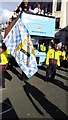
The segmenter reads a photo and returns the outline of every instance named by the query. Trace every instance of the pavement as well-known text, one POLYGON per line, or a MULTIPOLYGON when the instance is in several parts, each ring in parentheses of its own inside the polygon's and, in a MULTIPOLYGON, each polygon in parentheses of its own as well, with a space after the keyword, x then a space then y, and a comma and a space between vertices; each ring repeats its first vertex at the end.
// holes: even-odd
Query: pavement
POLYGON ((15 118, 17 120, 18 118, 18 120, 22 118, 24 119, 27 118, 27 119, 34 118, 42 118, 43 120, 51 118, 53 120, 57 120, 61 119, 66 120, 68 119, 68 114, 67 110, 68 106, 67 98, 68 94, 68 69, 63 69, 62 67, 59 71, 58 69, 57 71, 54 83, 50 81, 48 83, 45 78, 46 72, 45 68, 41 67, 39 67, 38 72, 39 73, 37 73, 29 79, 26 79, 23 74, 23 78, 21 75, 22 72, 20 68, 17 66, 18 67, 14 67, 7 70, 4 76, 5 78, 5 89, 1 90, 0 91, 0 118, 15 118))

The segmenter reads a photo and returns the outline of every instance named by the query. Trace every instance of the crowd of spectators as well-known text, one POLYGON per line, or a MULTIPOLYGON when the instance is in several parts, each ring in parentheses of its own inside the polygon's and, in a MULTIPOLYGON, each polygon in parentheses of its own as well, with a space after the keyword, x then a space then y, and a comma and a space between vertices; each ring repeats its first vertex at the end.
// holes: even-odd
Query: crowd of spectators
POLYGON ((27 3, 26 5, 25 2, 21 2, 21 4, 15 8, 17 9, 13 11, 13 15, 12 16, 9 20, 10 21, 5 23, 5 27, 8 27, 17 16, 24 11, 25 12, 33 13, 34 14, 38 14, 51 16, 52 14, 49 12, 44 14, 44 12, 41 8, 40 2, 39 4, 38 2, 34 9, 31 7, 33 6, 31 6, 27 3))
MULTIPOLYGON (((18 6, 17 6, 16 10, 13 11, 13 14, 11 18, 9 18, 9 22, 6 22, 5 24, 5 28, 9 27, 12 23, 14 19, 15 20, 16 19, 18 15, 19 15, 24 11, 25 12, 34 13, 32 14, 37 14, 44 15, 43 9, 42 11, 41 6, 38 2, 37 7, 36 5, 33 10, 32 8, 33 7, 28 4, 26 4, 23 2, 18 6)), ((68 62, 68 48, 66 48, 65 50, 66 52, 66 56, 68 62)), ((49 12, 46 14, 45 15, 51 15, 51 13, 49 12)))
MULTIPOLYGON (((10 26, 12 26, 13 21, 24 11, 25 12, 35 14, 46 15, 50 16, 52 14, 49 12, 44 14, 44 10, 42 9, 41 8, 41 4, 36 2, 37 3, 33 4, 33 6, 28 3, 26 3, 22 1, 20 5, 17 5, 15 11, 14 9, 13 14, 11 18, 10 17, 8 22, 7 20, 6 22, 3 26, 1 30, 2 33, 4 34, 7 27, 8 28, 10 26)), ((3 36, 4 36, 4 35, 3 35, 3 36)))

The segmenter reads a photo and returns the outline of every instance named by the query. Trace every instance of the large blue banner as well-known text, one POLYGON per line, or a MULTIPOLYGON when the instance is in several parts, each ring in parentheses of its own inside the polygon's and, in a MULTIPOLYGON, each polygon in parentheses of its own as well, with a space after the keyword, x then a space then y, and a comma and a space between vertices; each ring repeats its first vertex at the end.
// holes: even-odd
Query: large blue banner
POLYGON ((55 18, 53 17, 48 16, 50 17, 47 16, 43 16, 32 14, 23 13, 22 15, 22 19, 24 24, 29 32, 30 35, 45 36, 48 37, 54 37, 55 31, 55 18))
POLYGON ((4 41, 6 45, 6 46, 11 53, 15 58, 18 64, 22 70, 26 75, 29 79, 31 76, 32 76, 38 71, 36 59, 34 51, 34 48, 32 43, 31 38, 28 31, 24 25, 22 19, 23 18, 19 18, 15 25, 13 27, 10 31, 9 33, 4 40, 4 41))

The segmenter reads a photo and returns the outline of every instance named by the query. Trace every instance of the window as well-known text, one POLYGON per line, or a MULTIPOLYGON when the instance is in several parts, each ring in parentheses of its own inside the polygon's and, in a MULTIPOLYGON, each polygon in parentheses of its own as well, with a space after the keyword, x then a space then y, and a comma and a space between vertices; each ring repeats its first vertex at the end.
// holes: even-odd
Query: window
POLYGON ((56 22, 55 27, 57 29, 59 29, 60 25, 60 18, 56 18, 56 22))
POLYGON ((61 9, 61 0, 57 0, 57 4, 56 11, 60 11, 61 9))
POLYGON ((51 1, 49 4, 48 2, 47 8, 47 12, 48 12, 52 13, 52 9, 53 3, 51 1))

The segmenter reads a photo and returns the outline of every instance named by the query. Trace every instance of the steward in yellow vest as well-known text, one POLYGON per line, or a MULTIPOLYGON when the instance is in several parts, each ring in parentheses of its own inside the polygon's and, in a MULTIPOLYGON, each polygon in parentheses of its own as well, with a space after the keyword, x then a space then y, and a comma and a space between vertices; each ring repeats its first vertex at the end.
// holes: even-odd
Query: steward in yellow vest
POLYGON ((0 72, 2 72, 6 70, 8 65, 9 60, 10 52, 7 48, 5 49, 3 49, 4 43, 0 43, 0 72))
POLYGON ((66 58, 65 46, 63 45, 61 48, 61 54, 62 60, 65 60, 66 58))
POLYGON ((46 51, 46 47, 43 42, 40 46, 40 51, 45 52, 46 51))
POLYGON ((5 82, 4 73, 6 70, 8 66, 9 58, 8 57, 10 54, 9 50, 7 50, 5 44, 4 43, 0 43, 0 90, 4 89, 5 87, 5 82))
POLYGON ((61 67, 64 66, 66 58, 66 53, 64 44, 61 48, 61 52, 60 59, 60 65, 61 67))
POLYGON ((52 48, 48 50, 46 58, 46 67, 47 65, 46 74, 46 75, 47 82, 50 76, 52 81, 53 81, 55 77, 56 71, 56 67, 59 66, 60 66, 60 60, 59 55, 57 49, 57 44, 52 44, 52 48))

